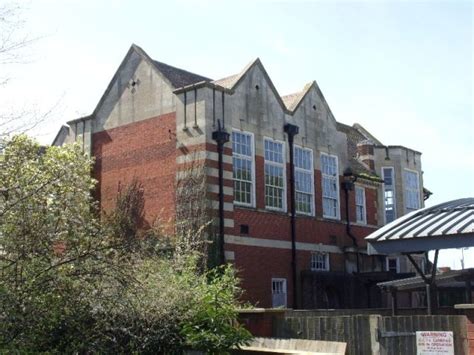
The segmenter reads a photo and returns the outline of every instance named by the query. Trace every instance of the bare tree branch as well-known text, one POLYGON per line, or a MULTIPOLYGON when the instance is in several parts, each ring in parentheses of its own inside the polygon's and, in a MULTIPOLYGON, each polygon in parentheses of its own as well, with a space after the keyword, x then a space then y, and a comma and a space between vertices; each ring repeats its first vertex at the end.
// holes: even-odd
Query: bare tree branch
MULTIPOLYGON (((11 64, 20 64, 28 63, 29 59, 26 50, 42 37, 34 37, 24 31, 24 7, 17 3, 12 2, 10 3, 0 4, 0 88, 6 89, 7 85, 11 79, 8 75, 6 68, 11 64)), ((14 134, 19 134, 28 132, 35 128, 47 120, 58 106, 61 99, 45 112, 41 112, 37 109, 26 108, 20 109, 16 107, 9 109, 2 107, 0 114, 0 141, 5 138, 14 134)))

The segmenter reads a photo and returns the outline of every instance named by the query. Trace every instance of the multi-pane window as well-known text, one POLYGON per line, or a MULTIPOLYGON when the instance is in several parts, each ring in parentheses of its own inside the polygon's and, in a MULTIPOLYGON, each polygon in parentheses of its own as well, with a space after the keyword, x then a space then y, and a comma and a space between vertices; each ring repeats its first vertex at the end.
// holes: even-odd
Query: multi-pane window
POLYGON ((282 142, 274 141, 270 139, 264 139, 264 146, 265 164, 264 168, 265 174, 265 204, 267 208, 273 209, 284 210, 285 208, 285 174, 284 151, 284 147, 282 142))
POLYGON ((328 253, 316 252, 311 254, 311 270, 314 271, 328 271, 329 269, 329 257, 328 253))
POLYGON ((253 193, 254 189, 253 172, 254 167, 253 160, 253 136, 249 133, 233 131, 232 136, 233 160, 234 199, 234 202, 244 205, 252 206, 254 203, 253 193))
POLYGON ((322 188, 323 204, 323 216, 329 218, 339 218, 339 198, 338 175, 338 166, 337 157, 332 155, 322 154, 321 157, 322 188))
POLYGON ((282 278, 272 278, 272 307, 276 308, 277 307, 286 307, 287 305, 287 290, 286 279, 282 278))
POLYGON ((394 169, 391 167, 382 167, 382 177, 384 181, 384 203, 385 219, 385 223, 392 222, 396 218, 395 195, 394 169))
POLYGON ((416 210, 420 208, 420 195, 419 182, 418 173, 414 171, 405 170, 405 203, 406 211, 409 212, 416 210))
POLYGON ((398 257, 387 257, 386 262, 386 270, 391 272, 398 273, 400 272, 400 268, 399 261, 398 257))
POLYGON ((294 154, 295 178, 295 208, 298 213, 313 215, 314 213, 313 209, 314 201, 314 175, 312 154, 312 150, 298 147, 295 147, 294 154))
POLYGON ((363 187, 357 186, 355 188, 355 192, 356 214, 356 221, 359 223, 366 223, 366 207, 365 194, 365 190, 363 187))

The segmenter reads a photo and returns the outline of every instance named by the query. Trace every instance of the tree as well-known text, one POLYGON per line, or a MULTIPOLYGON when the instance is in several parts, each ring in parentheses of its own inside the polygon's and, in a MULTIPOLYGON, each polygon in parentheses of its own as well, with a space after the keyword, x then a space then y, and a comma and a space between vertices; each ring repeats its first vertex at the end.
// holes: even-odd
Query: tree
POLYGON ((91 193, 95 182, 90 176, 91 161, 77 145, 43 148, 25 136, 17 136, 8 141, 0 163, 0 352, 113 353, 137 352, 142 353, 173 353, 191 347, 211 352, 222 352, 247 340, 250 333, 236 324, 237 300, 240 290, 232 267, 203 271, 198 262, 199 256, 190 249, 187 257, 177 252, 176 246, 167 245, 165 254, 161 240, 139 232, 135 225, 142 216, 142 192, 138 181, 124 188, 117 200, 116 211, 102 221, 91 193))
MULTIPOLYGON (((90 177, 90 160, 75 146, 64 148, 51 147, 44 149, 25 136, 17 136, 7 143, 0 169, 0 257, 1 275, 0 284, 1 314, 1 343, 41 349, 43 345, 47 348, 59 341, 75 342, 74 338, 83 326, 81 322, 91 310, 91 304, 86 301, 87 293, 102 291, 95 286, 111 274, 115 280, 125 282, 129 275, 124 274, 112 261, 102 257, 109 246, 101 234, 101 227, 93 212, 94 206, 90 192, 95 183, 90 177), (39 344, 35 339, 42 339, 39 344), (63 328, 66 323, 69 329, 63 328)), ((96 297, 106 297, 103 292, 96 297)))
MULTIPOLYGON (((23 8, 18 3, 12 2, 0 4, 0 90, 7 90, 7 85, 11 78, 7 75, 8 67, 13 64, 28 63, 28 57, 26 50, 39 40, 39 37, 33 37, 24 31, 23 8)), ((19 109, 10 109, 4 106, 0 111, 0 144, 8 137, 14 134, 25 133, 35 128, 49 118, 57 107, 60 100, 43 113, 34 108, 30 107, 19 109)))
POLYGON ((198 152, 193 152, 187 155, 188 162, 182 168, 176 180, 176 196, 175 200, 176 210, 176 224, 177 250, 181 255, 186 255, 191 252, 196 253, 200 256, 198 261, 202 270, 218 265, 219 255, 219 246, 217 242, 217 236, 215 228, 215 224, 212 223, 216 216, 213 216, 208 189, 207 176, 203 159, 199 159, 198 152))

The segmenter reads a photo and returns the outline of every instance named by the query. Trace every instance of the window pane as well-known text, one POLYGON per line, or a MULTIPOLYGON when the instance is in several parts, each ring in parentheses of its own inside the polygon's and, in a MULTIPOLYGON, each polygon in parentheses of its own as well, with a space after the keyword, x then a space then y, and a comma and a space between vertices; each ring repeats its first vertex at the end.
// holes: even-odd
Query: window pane
POLYGON ((304 149, 296 146, 294 151, 295 173, 295 189, 296 193, 295 197, 296 201, 296 210, 298 213, 313 214, 313 208, 314 190, 313 186, 314 176, 314 172, 312 162, 312 151, 308 149, 304 149))
POLYGON ((338 190, 338 182, 337 161, 337 157, 324 154, 322 154, 321 157, 322 184, 323 206, 323 216, 333 218, 338 218, 339 201, 338 190))
POLYGON ((264 139, 264 145, 265 153, 264 151, 265 163, 264 167, 265 181, 265 203, 266 207, 280 209, 284 209, 284 196, 285 186, 284 171, 283 148, 283 143, 270 140, 271 139, 264 139))
POLYGON ((392 167, 386 167, 382 169, 382 175, 384 182, 384 200, 385 218, 385 222, 388 223, 392 221, 396 218, 395 209, 394 181, 394 171, 392 167))
POLYGON ((247 204, 252 204, 253 175, 252 168, 253 163, 251 135, 243 132, 232 132, 233 163, 234 195, 234 201, 237 202, 247 204))
POLYGON ((365 223, 366 221, 366 217, 365 194, 365 189, 361 187, 357 186, 356 186, 355 190, 356 204, 356 221, 361 223, 365 223))
POLYGON ((406 209, 410 211, 415 210, 420 208, 420 193, 418 179, 418 175, 416 172, 410 171, 405 170, 405 203, 406 209))
POLYGON ((329 270, 329 266, 328 261, 329 261, 329 257, 327 253, 316 252, 311 255, 311 270, 316 271, 327 271, 329 270))

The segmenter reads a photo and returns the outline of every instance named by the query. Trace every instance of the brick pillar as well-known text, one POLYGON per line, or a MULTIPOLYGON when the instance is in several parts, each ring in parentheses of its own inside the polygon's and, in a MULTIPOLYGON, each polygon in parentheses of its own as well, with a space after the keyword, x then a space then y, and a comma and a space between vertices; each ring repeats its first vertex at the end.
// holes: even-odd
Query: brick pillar
POLYGON ((454 306, 458 310, 459 314, 462 314, 466 316, 467 320, 467 333, 468 347, 469 351, 468 354, 470 355, 474 355, 474 304, 459 304, 454 306))

